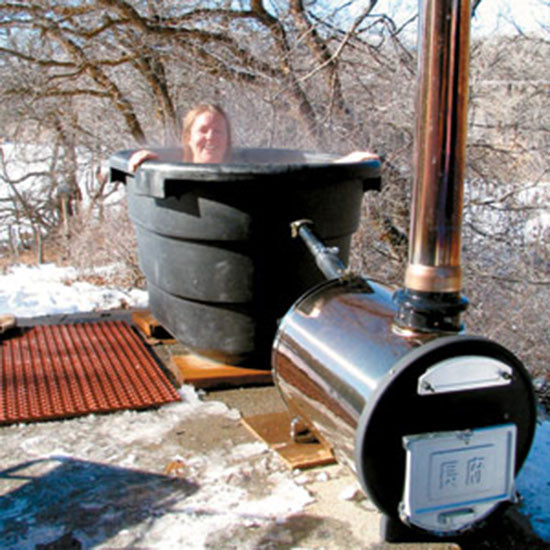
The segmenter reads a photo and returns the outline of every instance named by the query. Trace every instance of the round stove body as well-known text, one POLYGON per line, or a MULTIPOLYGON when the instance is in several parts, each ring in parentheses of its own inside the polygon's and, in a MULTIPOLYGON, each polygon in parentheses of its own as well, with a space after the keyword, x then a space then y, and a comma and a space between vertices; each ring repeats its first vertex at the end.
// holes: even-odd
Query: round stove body
POLYGON ((426 531, 443 535, 461 532, 486 517, 502 503, 514 499, 514 478, 528 453, 535 430, 536 408, 532 385, 526 369, 514 355, 500 345, 485 338, 464 335, 440 336, 404 333, 394 326, 395 309, 392 289, 376 282, 357 278, 349 281, 330 281, 315 288, 298 300, 282 321, 272 350, 272 365, 276 382, 292 413, 303 420, 319 438, 332 448, 336 456, 354 470, 365 492, 384 514, 426 531))

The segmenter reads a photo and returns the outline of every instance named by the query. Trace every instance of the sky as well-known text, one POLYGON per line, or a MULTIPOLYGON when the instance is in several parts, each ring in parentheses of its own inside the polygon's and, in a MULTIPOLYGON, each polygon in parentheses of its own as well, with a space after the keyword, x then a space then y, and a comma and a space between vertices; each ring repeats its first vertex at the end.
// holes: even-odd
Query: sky
MULTIPOLYGON (((550 5, 547 0, 483 0, 477 10, 476 15, 472 22, 472 35, 516 32, 510 21, 515 21, 524 32, 540 32, 540 22, 550 27, 550 5)), ((379 0, 376 7, 376 13, 392 13, 399 25, 408 19, 417 11, 418 0, 379 0)), ((357 1, 349 8, 354 15, 358 15, 367 3, 363 1, 357 1)), ((412 25, 412 29, 416 32, 416 23, 412 25)))
POLYGON ((541 24, 550 26, 550 5, 547 1, 544 5, 544 0, 483 0, 472 23, 472 30, 475 32, 495 33, 500 31, 505 32, 513 31, 514 27, 510 22, 513 21, 520 27, 523 32, 540 32, 541 24))

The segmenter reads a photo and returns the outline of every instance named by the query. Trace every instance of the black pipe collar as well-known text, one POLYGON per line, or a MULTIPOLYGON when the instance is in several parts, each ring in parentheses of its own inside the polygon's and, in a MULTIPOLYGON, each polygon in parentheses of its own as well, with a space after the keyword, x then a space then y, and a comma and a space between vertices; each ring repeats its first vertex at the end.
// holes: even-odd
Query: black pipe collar
POLYGON ((461 321, 461 313, 467 309, 469 301, 459 293, 448 293, 426 292, 407 289, 399 289, 393 296, 393 300, 399 306, 395 318, 396 324, 402 328, 420 332, 431 332, 454 333, 463 331, 464 327, 461 321))

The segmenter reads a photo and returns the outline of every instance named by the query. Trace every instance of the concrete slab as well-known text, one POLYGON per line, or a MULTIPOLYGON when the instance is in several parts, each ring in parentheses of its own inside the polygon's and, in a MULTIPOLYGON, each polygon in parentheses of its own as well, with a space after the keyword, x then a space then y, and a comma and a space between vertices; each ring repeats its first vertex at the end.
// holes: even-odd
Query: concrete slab
MULTIPOLYGON (((539 539, 532 531, 526 518, 520 515, 515 507, 509 508, 491 524, 455 542, 433 540, 393 543, 383 541, 380 526, 383 517, 378 510, 363 494, 354 475, 345 467, 338 464, 294 471, 295 480, 306 488, 314 497, 314 502, 306 507, 304 512, 290 522, 283 522, 278 532, 273 535, 275 539, 301 541, 296 546, 280 545, 272 548, 318 549, 334 550, 354 548, 364 550, 550 550, 550 544, 539 539)), ((284 411, 286 407, 276 387, 253 388, 213 391, 205 395, 203 399, 221 401, 240 411, 243 416, 259 414, 267 410, 284 411)))
MULTIPOLYGON (((0 475, 0 546, 15 548, 54 547, 46 545, 81 543, 81 548, 191 548, 249 550, 322 550, 519 550, 550 550, 550 545, 533 534, 526 519, 513 507, 485 529, 459 541, 418 541, 414 543, 389 543, 382 540, 380 533, 381 514, 358 489, 356 479, 348 469, 338 464, 303 470, 289 470, 275 452, 265 448, 236 462, 233 450, 254 449, 262 446, 242 424, 241 417, 284 411, 286 407, 275 386, 200 391, 198 403, 185 404, 162 407, 157 410, 99 415, 64 421, 0 427, 0 475), (292 495, 309 496, 296 510, 273 518, 242 507, 242 503, 270 497, 270 484, 274 477, 292 485, 292 495), (201 540, 200 525, 225 520, 223 527, 213 529, 201 540)), ((153 346, 153 350, 161 366, 183 350, 177 344, 153 346)))

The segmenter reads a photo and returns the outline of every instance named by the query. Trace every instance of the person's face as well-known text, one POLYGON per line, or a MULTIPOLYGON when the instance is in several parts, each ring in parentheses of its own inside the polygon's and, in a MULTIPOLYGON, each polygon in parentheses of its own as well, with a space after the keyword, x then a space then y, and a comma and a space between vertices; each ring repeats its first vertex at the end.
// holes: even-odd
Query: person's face
POLYGON ((219 163, 223 161, 228 145, 228 130, 225 118, 218 113, 206 111, 197 116, 191 127, 188 144, 191 150, 193 162, 198 163, 219 163))

